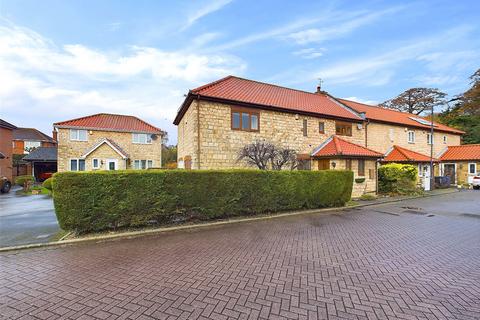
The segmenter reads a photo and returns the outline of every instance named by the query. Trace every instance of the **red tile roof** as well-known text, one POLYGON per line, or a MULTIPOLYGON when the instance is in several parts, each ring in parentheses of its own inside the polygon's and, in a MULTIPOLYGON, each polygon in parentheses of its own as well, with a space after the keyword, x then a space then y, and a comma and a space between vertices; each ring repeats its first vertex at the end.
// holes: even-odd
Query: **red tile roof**
MULTIPOLYGON (((430 122, 428 119, 415 115, 408 113, 365 104, 357 102, 344 99, 337 99, 358 112, 365 112, 366 118, 372 121, 376 121, 396 124, 425 129, 430 129, 430 125, 425 125, 418 122, 410 118, 415 118, 424 119, 430 122)), ((447 132, 457 134, 463 134, 466 132, 453 128, 434 122, 434 130, 447 132)))
MULTIPOLYGON (((382 161, 389 162, 430 162, 430 156, 425 155, 405 148, 395 145, 394 145, 390 151, 386 153, 385 157, 382 161)), ((434 158, 434 161, 438 163, 438 159, 434 158)))
POLYGON ((311 114, 347 119, 355 121, 362 121, 362 119, 357 113, 328 95, 307 92, 283 87, 271 84, 231 76, 224 78, 197 88, 190 91, 173 124, 178 124, 189 105, 192 99, 199 95, 203 97, 242 103, 261 108, 271 109, 288 112, 311 114))
POLYGON ((338 137, 333 135, 318 147, 312 152, 312 157, 326 157, 339 156, 377 158, 382 158, 383 154, 377 152, 362 146, 349 142, 338 137))
POLYGON ((480 144, 470 144, 472 145, 449 146, 445 153, 440 156, 440 160, 443 161, 467 160, 476 160, 480 161, 480 144))
POLYGON ((163 131, 134 116, 122 115, 114 114, 101 113, 75 119, 54 123, 54 127, 65 128, 100 129, 110 131, 133 132, 141 132, 148 133, 163 134, 163 131))

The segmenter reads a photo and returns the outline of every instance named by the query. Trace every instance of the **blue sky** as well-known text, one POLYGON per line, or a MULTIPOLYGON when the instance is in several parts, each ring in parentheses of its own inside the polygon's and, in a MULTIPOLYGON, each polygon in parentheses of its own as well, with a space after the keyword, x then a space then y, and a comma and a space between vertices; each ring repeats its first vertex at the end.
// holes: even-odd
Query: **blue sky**
POLYGON ((18 126, 37 128, 49 134, 54 122, 99 112, 106 112, 135 115, 169 132, 170 143, 176 143, 176 128, 172 122, 187 90, 230 74, 309 91, 314 91, 319 77, 323 79, 323 88, 334 96, 372 103, 381 102, 409 88, 420 86, 439 88, 451 95, 462 93, 469 85, 468 76, 480 67, 480 1, 335 1, 264 1, 216 0, 194 1, 43 1, 0 0, 0 113, 2 118, 18 126))

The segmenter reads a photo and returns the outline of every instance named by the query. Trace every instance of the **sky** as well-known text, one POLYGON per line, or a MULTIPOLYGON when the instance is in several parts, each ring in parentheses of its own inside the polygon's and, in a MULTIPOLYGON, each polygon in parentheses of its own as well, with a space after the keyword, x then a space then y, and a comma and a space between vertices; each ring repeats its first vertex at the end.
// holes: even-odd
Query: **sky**
POLYGON ((0 0, 0 118, 20 127, 34 127, 51 135, 52 123, 101 112, 134 115, 168 132, 170 144, 177 144, 177 129, 172 122, 188 90, 228 75, 233 75, 313 92, 321 78, 324 90, 337 97, 375 104, 391 98, 412 87, 435 87, 453 96, 469 88, 469 76, 480 68, 480 1, 263 1, 233 0, 174 1, 44 0, 0 0))

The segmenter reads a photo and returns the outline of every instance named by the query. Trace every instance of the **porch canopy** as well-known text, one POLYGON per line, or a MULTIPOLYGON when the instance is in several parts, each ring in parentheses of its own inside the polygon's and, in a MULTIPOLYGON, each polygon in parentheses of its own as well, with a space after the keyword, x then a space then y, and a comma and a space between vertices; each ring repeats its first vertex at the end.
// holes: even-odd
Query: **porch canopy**
POLYGON ((335 135, 333 135, 325 141, 321 145, 314 149, 311 155, 312 158, 361 158, 379 159, 383 158, 383 154, 380 153, 367 148, 342 139, 335 135))
MULTIPOLYGON (((388 162, 409 163, 429 163, 431 159, 430 156, 426 155, 404 148, 397 145, 395 145, 389 149, 385 155, 383 162, 388 162)), ((439 159, 433 158, 433 162, 439 162, 439 159)))

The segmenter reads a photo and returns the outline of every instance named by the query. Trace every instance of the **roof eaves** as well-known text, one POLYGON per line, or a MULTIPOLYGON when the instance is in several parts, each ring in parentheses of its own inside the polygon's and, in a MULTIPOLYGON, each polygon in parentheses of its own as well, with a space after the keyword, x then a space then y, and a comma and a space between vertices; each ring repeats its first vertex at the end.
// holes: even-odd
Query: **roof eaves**
POLYGON ((317 147, 312 151, 311 156, 315 156, 315 154, 319 152, 321 150, 329 143, 333 140, 334 136, 333 134, 332 136, 331 136, 317 147))

